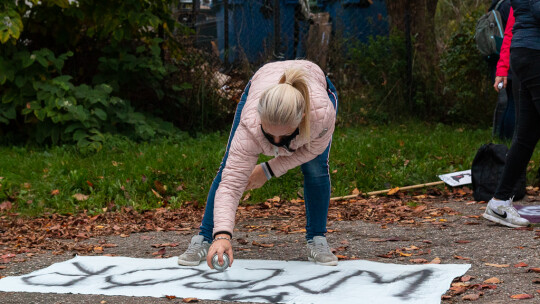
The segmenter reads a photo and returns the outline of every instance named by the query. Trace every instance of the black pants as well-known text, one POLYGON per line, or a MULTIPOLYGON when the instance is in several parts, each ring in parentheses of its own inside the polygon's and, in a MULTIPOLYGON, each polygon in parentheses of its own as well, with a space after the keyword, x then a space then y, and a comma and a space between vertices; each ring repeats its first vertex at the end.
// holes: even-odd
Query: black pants
POLYGON ((512 195, 512 190, 519 177, 526 169, 527 165, 531 158, 535 147, 540 138, 540 50, 536 50, 525 48, 513 48, 511 51, 511 65, 514 73, 519 80, 521 85, 518 102, 519 106, 517 132, 508 154, 504 171, 497 190, 494 196, 498 199, 505 200, 509 199, 512 195))

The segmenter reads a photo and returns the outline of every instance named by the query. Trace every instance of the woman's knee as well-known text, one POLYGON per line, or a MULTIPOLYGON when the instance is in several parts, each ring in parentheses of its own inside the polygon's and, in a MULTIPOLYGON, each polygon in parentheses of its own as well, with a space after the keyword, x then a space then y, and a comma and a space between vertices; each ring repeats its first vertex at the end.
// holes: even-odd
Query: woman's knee
POLYGON ((302 173, 307 177, 324 177, 329 175, 328 166, 328 162, 326 161, 317 161, 313 160, 301 166, 302 173))

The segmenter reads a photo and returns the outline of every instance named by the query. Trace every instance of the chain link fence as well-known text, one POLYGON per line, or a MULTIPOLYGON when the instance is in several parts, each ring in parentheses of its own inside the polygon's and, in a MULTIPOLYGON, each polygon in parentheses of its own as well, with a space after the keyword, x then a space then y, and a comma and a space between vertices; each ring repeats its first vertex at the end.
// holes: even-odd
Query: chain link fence
MULTIPOLYGON (((219 98, 237 102, 245 85, 254 72, 263 64, 271 61, 303 58, 315 62, 326 72, 331 75, 344 70, 347 63, 347 50, 357 42, 366 42, 369 36, 385 35, 389 33, 385 0, 217 0, 179 0, 175 12, 178 21, 193 30, 188 33, 182 33, 180 39, 198 52, 204 59, 199 68, 204 72, 200 74, 201 80, 210 78, 219 98)), ((225 111, 232 112, 234 107, 225 106, 225 111)), ((334 82, 339 85, 340 80, 334 82)))

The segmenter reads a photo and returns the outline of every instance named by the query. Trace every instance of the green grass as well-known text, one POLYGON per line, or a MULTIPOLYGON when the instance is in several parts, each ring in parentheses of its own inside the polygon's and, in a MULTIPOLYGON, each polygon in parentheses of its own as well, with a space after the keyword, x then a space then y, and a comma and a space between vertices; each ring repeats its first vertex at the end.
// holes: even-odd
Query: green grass
MULTIPOLYGON (((102 208, 114 206, 132 206, 139 211, 163 206, 164 197, 171 208, 178 208, 187 202, 204 204, 208 190, 224 154, 228 133, 224 132, 205 135, 195 138, 180 136, 173 138, 160 138, 148 143, 136 143, 117 137, 109 138, 103 150, 91 155, 82 154, 72 147, 35 148, 23 147, 0 147, 0 202, 9 201, 15 203, 15 210, 23 214, 38 215, 44 212, 74 213, 86 210, 90 213, 101 212, 102 208), (78 193, 88 195, 88 200, 77 201, 73 196, 78 193), (159 192, 159 182, 164 186, 160 199, 152 190, 159 192), (58 190, 58 195, 51 194, 53 190, 58 190)), ((490 130, 473 130, 437 124, 411 122, 403 125, 366 126, 336 130, 330 155, 330 169, 332 180, 333 196, 349 195, 356 188, 363 192, 436 181, 439 174, 469 169, 474 155, 481 144, 492 141, 490 130)), ((258 202, 276 196, 286 199, 297 198, 302 189, 302 175, 298 167, 280 178, 269 181, 263 188, 252 191, 247 202, 258 202)), ((531 179, 537 166, 532 164, 529 175, 531 179)), ((538 160, 538 152, 532 158, 538 160)), ((269 159, 263 156, 261 160, 269 159)))

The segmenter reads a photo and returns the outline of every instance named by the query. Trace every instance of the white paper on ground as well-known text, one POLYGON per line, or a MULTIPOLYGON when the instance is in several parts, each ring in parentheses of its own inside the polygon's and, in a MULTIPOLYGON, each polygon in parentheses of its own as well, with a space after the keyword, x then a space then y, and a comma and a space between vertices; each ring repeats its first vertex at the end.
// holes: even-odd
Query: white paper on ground
POLYGON ((439 174, 439 178, 447 184, 453 187, 458 186, 460 186, 473 183, 472 182, 472 180, 471 169, 467 170, 456 172, 440 175, 439 174))
POLYGON ((178 266, 176 257, 165 259, 142 259, 122 257, 88 256, 78 256, 73 259, 53 265, 26 275, 0 279, 0 291, 25 292, 91 294, 158 297, 173 296, 181 298, 192 297, 211 300, 306 304, 311 303, 382 303, 441 303, 441 297, 449 288, 453 279, 464 274, 470 268, 470 264, 437 264, 409 265, 387 264, 360 260, 340 261, 338 266, 321 266, 310 262, 262 260, 234 260, 233 266, 221 273, 211 269, 204 263, 195 267, 178 266))

